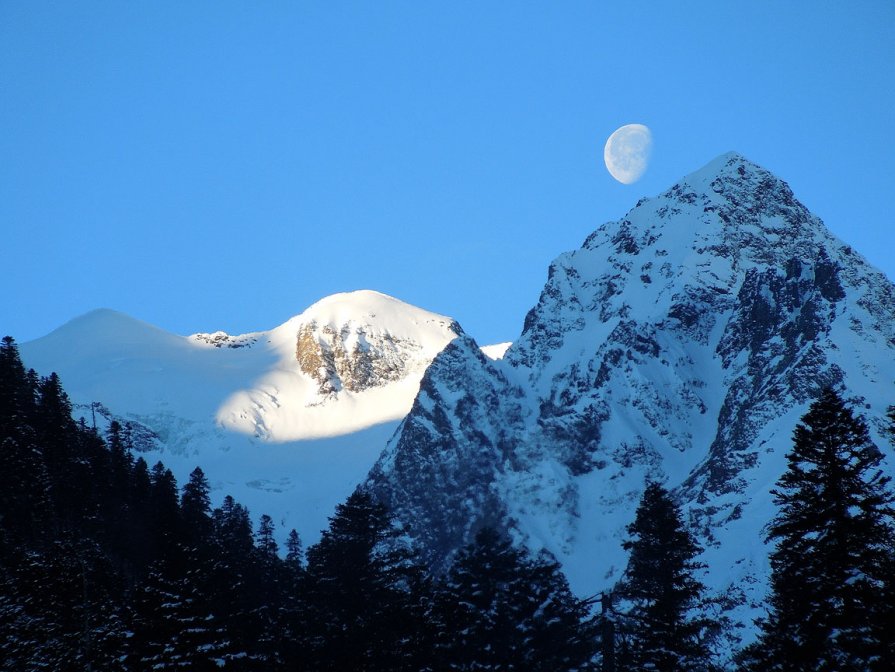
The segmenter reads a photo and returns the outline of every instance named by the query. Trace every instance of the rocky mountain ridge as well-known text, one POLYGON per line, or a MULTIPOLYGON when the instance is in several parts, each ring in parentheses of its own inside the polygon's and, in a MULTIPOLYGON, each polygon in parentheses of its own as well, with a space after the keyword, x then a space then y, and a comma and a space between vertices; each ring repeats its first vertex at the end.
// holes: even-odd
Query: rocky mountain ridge
MULTIPOLYGON (((534 549, 547 548, 561 560, 576 591, 589 595, 612 587, 626 564, 621 542, 647 478, 674 488, 706 548, 707 583, 734 606, 732 613, 747 633, 765 589, 768 567, 760 531, 773 512, 769 489, 781 472, 793 427, 821 386, 834 385, 858 406, 876 430, 895 393, 895 287, 834 235, 796 199, 786 183, 736 153, 725 154, 655 198, 641 200, 628 215, 593 232, 579 249, 556 258, 537 304, 526 317, 522 334, 499 362, 486 361, 470 339, 457 339, 434 360, 422 382, 419 396, 369 478, 368 485, 395 509, 438 566, 482 526, 497 521, 534 549)), ((889 447, 878 430, 879 445, 889 447)))

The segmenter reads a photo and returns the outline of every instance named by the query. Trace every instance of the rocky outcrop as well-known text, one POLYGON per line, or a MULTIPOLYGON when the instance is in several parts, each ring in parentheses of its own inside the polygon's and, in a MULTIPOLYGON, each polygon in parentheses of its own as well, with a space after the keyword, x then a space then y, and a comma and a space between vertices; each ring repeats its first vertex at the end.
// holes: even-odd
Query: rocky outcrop
POLYGON ((403 339, 386 332, 369 332, 358 326, 344 325, 337 329, 330 325, 319 326, 313 321, 301 326, 297 334, 296 357, 301 371, 318 382, 320 394, 333 394, 343 389, 358 392, 377 386, 382 386, 405 377, 409 370, 420 363, 421 344, 411 339, 403 339))
POLYGON ((212 333, 198 333, 189 337, 193 340, 203 344, 218 348, 228 348, 232 349, 247 348, 253 346, 258 340, 257 334, 249 334, 234 336, 222 331, 217 331, 212 333))

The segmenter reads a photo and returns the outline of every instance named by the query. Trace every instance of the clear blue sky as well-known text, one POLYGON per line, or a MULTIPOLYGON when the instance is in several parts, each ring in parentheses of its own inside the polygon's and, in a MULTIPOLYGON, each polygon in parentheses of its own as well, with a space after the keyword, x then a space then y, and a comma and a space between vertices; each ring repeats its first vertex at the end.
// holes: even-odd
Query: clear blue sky
POLYGON ((843 2, 237 2, 53 2, 0 0, 0 262, 5 282, 0 297, 0 331, 28 341, 95 307, 115 308, 179 334, 221 329, 234 333, 273 327, 327 294, 367 287, 456 318, 481 344, 514 339, 543 284, 550 259, 576 247, 602 222, 621 217, 642 196, 653 196, 724 151, 737 150, 787 180, 804 203, 891 278, 895 277, 895 129, 895 4, 891 0, 843 2), (627 187, 612 180, 602 165, 602 144, 615 127, 642 122, 654 132, 653 162, 642 180, 627 187))

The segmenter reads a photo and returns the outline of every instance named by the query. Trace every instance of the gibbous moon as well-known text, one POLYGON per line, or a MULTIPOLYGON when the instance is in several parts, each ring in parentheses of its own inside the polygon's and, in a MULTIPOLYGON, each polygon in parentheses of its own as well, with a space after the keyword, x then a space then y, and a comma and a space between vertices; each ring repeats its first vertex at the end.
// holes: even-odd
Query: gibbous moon
POLYGON ((610 135, 605 145, 604 152, 604 159, 607 169, 614 179, 624 184, 631 184, 637 181, 643 174, 648 166, 652 144, 652 136, 649 128, 641 124, 629 124, 619 128, 610 135))

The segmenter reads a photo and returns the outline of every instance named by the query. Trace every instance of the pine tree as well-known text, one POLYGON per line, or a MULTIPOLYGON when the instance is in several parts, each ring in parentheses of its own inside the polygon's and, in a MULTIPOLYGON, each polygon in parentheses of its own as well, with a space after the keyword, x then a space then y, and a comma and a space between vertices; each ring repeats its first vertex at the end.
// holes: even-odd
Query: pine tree
POLYGON ((893 498, 880 466, 883 456, 870 439, 865 422, 848 408, 839 394, 827 388, 809 409, 795 429, 792 450, 787 456, 788 467, 772 492, 779 511, 767 529, 767 541, 776 544, 770 556, 772 571, 768 618, 762 623, 760 640, 743 655, 744 669, 776 671, 817 670, 858 671, 890 669, 893 634, 892 607, 885 603, 893 565, 893 498))
POLYGON ((207 543, 212 527, 211 515, 210 486, 206 477, 200 467, 196 467, 191 473, 188 481, 183 487, 181 497, 181 513, 184 529, 184 536, 188 543, 193 545, 207 543))
POLYGON ((126 633, 121 616, 121 608, 114 595, 120 593, 115 574, 99 548, 89 542, 56 541, 43 552, 31 550, 20 553, 16 565, 0 573, 0 670, 54 669, 67 672, 89 669, 122 670, 121 659, 125 649, 126 633))
POLYGON ((250 516, 248 509, 228 495, 224 499, 221 507, 214 510, 212 515, 213 525, 212 543, 215 552, 212 573, 211 603, 213 612, 218 616, 229 645, 222 659, 231 661, 242 660, 245 667, 257 662, 259 654, 259 643, 264 625, 258 618, 259 607, 265 593, 261 579, 262 571, 259 566, 250 516))
POLYGON ((709 666, 708 653, 702 637, 708 625, 704 619, 691 615, 699 606, 705 587, 693 574, 704 566, 695 559, 702 550, 692 535, 684 526, 680 510, 666 489, 657 483, 648 483, 636 513, 635 521, 626 528, 630 538, 622 546, 631 552, 625 575, 616 590, 616 595, 628 606, 619 622, 619 635, 625 640, 617 660, 618 670, 639 670, 646 669, 668 672, 704 670, 709 666))
POLYGON ((181 568, 161 560, 153 564, 135 596, 133 635, 129 653, 131 668, 141 670, 166 669, 213 670, 218 669, 215 661, 222 659, 227 651, 227 639, 209 606, 206 591, 210 588, 204 579, 196 576, 204 571, 202 567, 181 568))
POLYGON ((253 626, 258 634, 255 640, 255 659, 267 669, 272 669, 281 663, 281 652, 283 648, 283 636, 285 628, 280 620, 284 595, 286 572, 283 562, 278 555, 278 546, 274 536, 275 528, 270 515, 262 514, 255 537, 255 551, 256 565, 253 578, 254 582, 253 592, 256 599, 251 615, 253 626))
POLYGON ((153 543, 157 554, 166 557, 172 557, 180 541, 180 531, 181 527, 179 501, 176 481, 171 471, 162 462, 157 462, 153 467, 150 473, 149 507, 148 511, 153 543))
POLYGON ((597 651, 598 623, 591 617, 588 602, 574 597, 559 564, 553 556, 544 550, 524 567, 528 587, 526 620, 529 624, 526 636, 527 640, 528 660, 525 666, 527 670, 547 672, 553 670, 587 670, 597 651))
POLYGON ((37 386, 34 378, 29 376, 21 360, 17 345, 12 337, 6 336, 0 342, 0 438, 15 436, 19 437, 21 432, 33 424, 37 386))
POLYGON ((113 420, 110 424, 106 440, 109 456, 111 478, 109 488, 117 502, 126 505, 126 494, 129 489, 134 460, 124 436, 122 428, 118 421, 113 420))
POLYGON ((393 525, 387 510, 367 493, 355 491, 344 504, 339 505, 320 541, 309 550, 306 577, 307 614, 304 630, 314 662, 308 669, 406 670, 421 669, 413 657, 419 647, 415 645, 423 616, 415 611, 411 599, 411 587, 418 569, 413 554, 398 542, 400 532, 393 525))
POLYGON ((303 566, 303 553, 301 540, 296 530, 292 529, 287 537, 286 546, 286 552, 285 562, 290 569, 296 572, 300 571, 303 566))
POLYGON ((272 563, 277 559, 278 547, 274 534, 274 525, 270 516, 266 514, 262 514, 259 520, 259 524, 258 529, 255 535, 255 545, 261 558, 263 563, 272 563))
POLYGON ((433 620, 438 633, 435 646, 436 669, 463 670, 481 670, 498 669, 535 671, 585 670, 596 651, 596 634, 585 603, 572 595, 556 561, 546 553, 533 560, 523 549, 515 546, 508 537, 491 528, 484 528, 477 535, 475 541, 460 552, 447 575, 436 590, 433 620))
POLYGON ((286 669, 306 669, 304 642, 306 638, 304 623, 305 619, 304 588, 305 582, 302 545, 297 531, 292 529, 287 537, 286 546, 286 555, 283 565, 283 576, 277 620, 281 630, 281 638, 280 649, 286 669))

